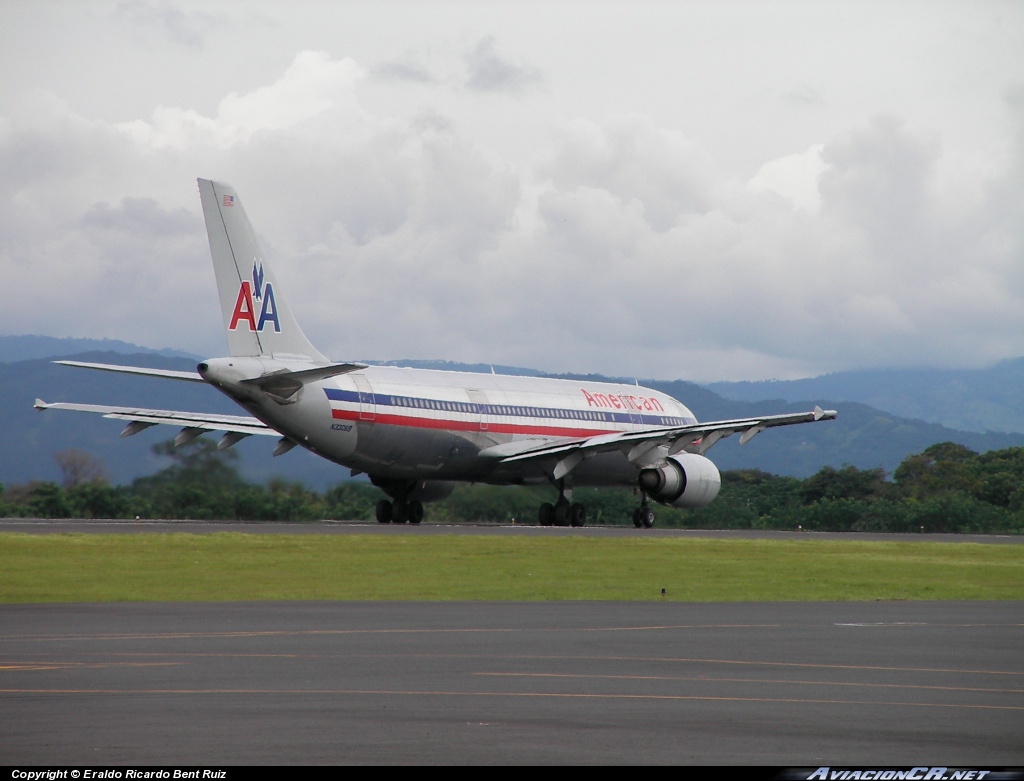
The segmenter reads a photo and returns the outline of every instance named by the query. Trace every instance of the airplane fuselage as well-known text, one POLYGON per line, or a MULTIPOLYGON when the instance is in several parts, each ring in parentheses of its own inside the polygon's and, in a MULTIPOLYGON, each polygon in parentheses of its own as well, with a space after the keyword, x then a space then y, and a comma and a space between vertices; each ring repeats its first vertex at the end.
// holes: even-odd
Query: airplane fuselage
MULTIPOLYGON (((207 361, 200 365, 201 375, 270 426, 312 452, 354 470, 389 479, 467 480, 494 483, 547 483, 543 468, 525 474, 521 468, 501 468, 501 447, 525 440, 537 443, 696 423, 693 413, 673 397, 638 385, 376 366, 302 386, 293 395, 282 399, 254 392, 241 381, 282 371, 302 371, 312 364, 259 358, 227 358, 207 361)), ((574 471, 575 484, 635 485, 639 469, 620 453, 603 453, 589 460, 574 471)))

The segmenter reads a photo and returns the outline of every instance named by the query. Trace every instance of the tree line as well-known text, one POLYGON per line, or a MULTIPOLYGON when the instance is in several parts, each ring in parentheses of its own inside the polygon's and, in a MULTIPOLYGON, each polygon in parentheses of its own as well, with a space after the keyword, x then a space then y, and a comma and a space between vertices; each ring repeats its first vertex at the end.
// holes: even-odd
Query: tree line
MULTIPOLYGON (((655 524, 660 527, 839 531, 1024 533, 1024 447, 978 453, 957 443, 939 443, 905 459, 890 477, 881 469, 823 468, 807 479, 778 476, 758 470, 723 471, 719 498, 705 509, 690 512, 658 506, 655 524)), ((101 466, 85 452, 63 451, 54 456, 63 475, 62 484, 47 481, 0 487, 0 516, 13 517, 297 521, 328 519, 371 521, 382 492, 367 483, 346 481, 322 493, 279 478, 260 486, 243 480, 234 465, 235 453, 216 450, 213 443, 197 440, 178 449, 165 442, 153 448, 173 461, 167 468, 123 486, 108 485, 101 466)), ((447 500, 427 506, 427 522, 488 522, 536 524, 539 504, 552 499, 553 489, 460 485, 447 500)), ((588 524, 628 525, 639 498, 627 489, 577 488, 573 499, 587 504, 588 524)))

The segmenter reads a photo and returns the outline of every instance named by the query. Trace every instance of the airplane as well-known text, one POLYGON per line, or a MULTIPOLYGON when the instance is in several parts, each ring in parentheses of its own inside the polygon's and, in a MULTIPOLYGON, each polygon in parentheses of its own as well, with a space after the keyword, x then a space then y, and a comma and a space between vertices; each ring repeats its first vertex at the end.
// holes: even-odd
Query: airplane
POLYGON ((683 403, 657 390, 627 384, 405 368, 328 360, 304 335, 263 252, 237 192, 227 184, 199 178, 198 182, 230 356, 204 360, 191 372, 62 360, 63 365, 212 385, 245 409, 248 415, 224 415, 87 404, 34 402, 37 410, 59 409, 94 413, 128 422, 120 436, 128 437, 154 425, 181 426, 174 442, 177 447, 209 431, 223 432, 216 447, 223 450, 250 436, 275 436, 274 457, 298 446, 349 469, 353 477, 363 473, 388 496, 374 508, 378 523, 421 523, 424 503, 446 499, 458 481, 504 485, 551 485, 557 490, 557 500, 539 505, 538 520, 544 526, 584 526, 587 507, 571 500, 576 486, 619 486, 637 489, 641 500, 631 517, 637 529, 655 525, 651 502, 694 510, 708 505, 720 493, 720 471, 704 453, 721 439, 738 432, 741 446, 767 428, 835 419, 837 412, 816 407, 812 411, 700 423, 683 403))

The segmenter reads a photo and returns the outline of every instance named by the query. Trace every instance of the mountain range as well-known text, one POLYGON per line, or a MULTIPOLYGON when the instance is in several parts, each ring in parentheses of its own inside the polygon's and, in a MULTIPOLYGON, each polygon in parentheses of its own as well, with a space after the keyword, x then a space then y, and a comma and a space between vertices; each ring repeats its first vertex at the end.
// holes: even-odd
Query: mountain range
POLYGON ((60 338, 38 335, 9 335, 0 337, 0 363, 70 355, 78 353, 103 351, 124 354, 154 354, 169 357, 186 358, 198 362, 202 357, 186 352, 167 348, 155 350, 119 340, 82 338, 60 338))
MULTIPOLYGON (((52 352, 62 345, 37 341, 36 348, 47 354, 26 360, 10 360, 29 348, 16 342, 20 337, 0 338, 0 483, 19 483, 31 480, 58 480, 53 452, 73 448, 89 451, 104 461, 111 481, 124 483, 167 466, 169 461, 150 452, 152 444, 172 438, 174 431, 155 426, 127 439, 120 439, 121 423, 92 415, 55 411, 39 413, 32 409, 33 399, 124 405, 240 414, 239 408, 212 388, 201 385, 75 369, 52 364, 52 359, 61 356, 78 360, 194 371, 196 356, 180 357, 123 343, 123 351, 77 352, 73 342, 67 352, 52 352)), ((1008 428, 1002 432, 956 429, 937 422, 944 408, 939 401, 970 396, 936 393, 919 407, 931 420, 917 419, 858 400, 858 396, 873 389, 884 404, 894 404, 914 395, 898 386, 907 377, 927 388, 914 372, 875 373, 873 382, 852 383, 848 391, 830 375, 821 378, 821 393, 813 380, 759 383, 717 383, 707 387, 680 380, 644 380, 640 383, 679 398, 702 420, 727 419, 810 409, 815 404, 840 411, 837 421, 771 430, 740 447, 735 437, 721 441, 708 453, 721 469, 755 468, 770 472, 805 477, 824 466, 893 469, 907 456, 939 441, 954 441, 978 451, 1024 445, 1024 433, 1008 428)), ((319 490, 350 478, 347 470, 297 448, 277 459, 270 456, 273 440, 253 436, 235 446, 239 469, 247 479, 262 482, 274 476, 300 481, 319 490)), ((419 361, 389 361, 393 365, 542 376, 591 381, 618 380, 597 375, 549 375, 514 367, 419 361)), ((984 399, 1000 399, 1009 421, 1013 387, 988 387, 984 399)), ((1013 382, 1017 374, 1005 368, 980 372, 991 382, 1013 382)), ((959 381, 963 387, 979 387, 967 373, 959 381)), ((948 372, 946 387, 958 387, 948 372)), ((1024 372, 1024 361, 1010 362, 1024 372)))
POLYGON ((930 369, 903 369, 839 372, 812 378, 786 381, 738 382, 717 382, 705 386, 722 396, 733 401, 760 401, 776 399, 795 401, 823 397, 840 402, 858 402, 907 418, 914 418, 956 429, 980 432, 986 431, 1024 433, 1024 357, 1001 362, 991 367, 972 370, 930 369))

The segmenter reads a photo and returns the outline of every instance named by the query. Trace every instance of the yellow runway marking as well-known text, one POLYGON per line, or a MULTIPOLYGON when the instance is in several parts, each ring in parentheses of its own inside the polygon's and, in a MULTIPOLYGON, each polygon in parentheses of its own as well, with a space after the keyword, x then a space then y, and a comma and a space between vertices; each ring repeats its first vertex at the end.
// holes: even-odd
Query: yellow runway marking
POLYGON ((48 670, 67 669, 97 669, 115 667, 137 667, 182 666, 185 662, 174 662, 169 661, 165 662, 41 662, 0 664, 0 671, 48 670))
POLYGON ((632 680, 682 681, 716 683, 722 682, 733 683, 746 683, 783 684, 888 688, 1000 693, 1013 694, 1024 694, 1024 689, 1009 689, 929 685, 826 681, 817 681, 773 679, 728 678, 692 676, 653 676, 631 675, 579 674, 502 672, 475 672, 471 675, 487 677, 548 678, 632 680))
POLYGON ((646 657, 645 661, 723 664, 738 665, 836 669, 885 671, 904 672, 949 673, 966 674, 1003 675, 1024 675, 1024 671, 1008 671, 965 669, 936 668, 900 667, 873 665, 860 665, 766 661, 724 660, 666 657, 646 657))
POLYGON ((341 689, 141 689, 137 690, 117 689, 16 689, 0 688, 0 694, 81 695, 299 695, 370 696, 407 696, 411 697, 432 696, 478 698, 482 697, 534 698, 547 699, 590 699, 680 701, 755 702, 803 704, 898 706, 909 707, 1024 711, 1024 706, 946 703, 866 701, 831 699, 781 698, 651 694, 542 693, 532 692, 465 692, 438 690, 363 690, 341 689))
POLYGON ((442 628, 299 630, 283 630, 216 632, 178 632, 134 634, 122 633, 96 634, 0 635, 0 641, 108 640, 207 638, 286 636, 409 634, 510 633, 620 632, 643 631, 661 631, 682 629, 783 628, 780 624, 760 624, 709 624, 661 625, 626 627, 539 628, 506 627, 490 628, 442 628))
MULTIPOLYGON (((175 632, 135 634, 131 633, 16 635, 0 635, 0 641, 45 641, 64 640, 69 641, 179 639, 286 636, 410 634, 454 634, 497 633, 638 632, 705 629, 748 629, 765 628, 772 629, 819 626, 815 624, 738 623, 696 623, 663 625, 547 628, 512 627, 352 629, 314 630, 265 630, 225 632, 175 632)), ((898 623, 832 623, 827 626, 867 628, 918 628, 927 627, 950 628, 979 628, 983 627, 1024 628, 1022 623, 996 624, 951 624, 902 622, 898 623)))
POLYGON ((900 672, 1024 676, 1024 671, 906 667, 795 662, 674 657, 611 656, 478 654, 353 654, 349 653, 323 654, 272 654, 233 652, 218 652, 154 651, 150 652, 88 652, 98 655, 144 657, 151 656, 193 658, 290 658, 313 659, 400 659, 405 658, 428 659, 458 659, 544 661, 598 661, 627 662, 631 665, 652 662, 807 668, 812 669, 834 669, 862 671, 900 672))

